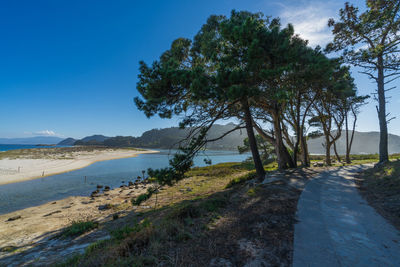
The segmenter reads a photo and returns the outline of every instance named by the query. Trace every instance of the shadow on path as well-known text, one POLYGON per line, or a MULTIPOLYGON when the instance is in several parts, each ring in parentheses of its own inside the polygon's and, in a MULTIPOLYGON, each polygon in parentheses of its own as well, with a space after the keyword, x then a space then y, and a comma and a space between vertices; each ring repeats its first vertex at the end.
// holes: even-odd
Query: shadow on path
POLYGON ((352 178, 356 173, 370 166, 362 165, 358 166, 343 167, 332 170, 325 171, 307 184, 298 202, 297 218, 299 223, 295 224, 293 266, 400 266, 400 233, 373 209, 360 195, 352 178))

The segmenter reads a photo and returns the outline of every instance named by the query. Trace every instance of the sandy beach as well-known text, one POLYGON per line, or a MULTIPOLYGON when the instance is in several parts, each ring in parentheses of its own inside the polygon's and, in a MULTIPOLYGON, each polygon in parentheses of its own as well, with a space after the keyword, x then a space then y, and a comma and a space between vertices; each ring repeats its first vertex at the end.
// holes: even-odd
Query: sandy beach
POLYGON ((0 159, 0 185, 19 182, 43 177, 62 173, 82 168, 99 161, 109 160, 134 157, 140 154, 152 153, 156 153, 159 151, 147 150, 121 149, 101 149, 75 150, 70 151, 65 149, 59 150, 55 154, 51 147, 50 149, 33 149, 31 154, 23 154, 22 156, 14 157, 4 157, 0 159))
MULTIPOLYGON (((10 213, 0 215, 0 266, 19 266, 23 263, 26 265, 32 264, 36 266, 41 264, 36 263, 32 258, 51 262, 64 256, 69 256, 75 251, 83 252, 84 248, 94 241, 109 238, 109 231, 108 227, 104 227, 106 223, 113 220, 113 214, 118 214, 120 218, 128 215, 130 211, 138 209, 132 205, 131 199, 146 191, 149 185, 143 184, 138 185, 116 188, 107 192, 101 191, 97 197, 90 197, 74 196, 41 205, 20 210, 10 213), (55 238, 62 228, 69 226, 72 222, 94 220, 102 225, 92 234, 87 234, 72 240, 69 239, 55 238), (12 220, 8 219, 13 217, 18 219, 12 220), (100 208, 108 206, 110 208, 100 208), (18 253, 16 257, 14 251, 18 253)), ((148 209, 148 206, 142 206, 139 209, 148 209)))

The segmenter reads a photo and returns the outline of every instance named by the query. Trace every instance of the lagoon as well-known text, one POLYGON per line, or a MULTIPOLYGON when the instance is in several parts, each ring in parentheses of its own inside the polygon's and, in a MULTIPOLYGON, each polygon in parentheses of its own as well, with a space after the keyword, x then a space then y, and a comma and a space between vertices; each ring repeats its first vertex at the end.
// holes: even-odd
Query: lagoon
MULTIPOLYGON (((136 157, 119 159, 97 162, 87 167, 65 173, 27 181, 0 186, 0 200, 2 204, 0 207, 0 214, 3 214, 61 199, 71 196, 87 196, 96 189, 96 184, 107 185, 112 188, 119 187, 123 182, 126 184, 130 181, 134 181, 138 176, 142 176, 142 171, 151 168, 156 169, 168 166, 168 161, 172 156, 173 151, 167 150, 159 150, 161 153, 153 154, 141 154, 136 157)), ((250 156, 250 153, 240 154, 235 151, 215 151, 207 150, 196 157, 194 161, 194 166, 206 166, 204 159, 211 159, 213 165, 224 162, 239 162, 244 160, 250 156)))

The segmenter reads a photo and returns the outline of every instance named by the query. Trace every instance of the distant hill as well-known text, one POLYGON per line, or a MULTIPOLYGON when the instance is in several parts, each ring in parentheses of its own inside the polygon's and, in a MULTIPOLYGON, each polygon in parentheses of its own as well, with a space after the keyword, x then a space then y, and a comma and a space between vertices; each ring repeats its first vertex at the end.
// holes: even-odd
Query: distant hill
POLYGON ((103 135, 91 135, 93 136, 89 136, 82 139, 80 141, 87 142, 94 141, 99 142, 103 142, 107 139, 111 137, 107 137, 103 135))
MULTIPOLYGON (((177 127, 170 127, 172 128, 154 129, 145 132, 139 137, 123 136, 111 137, 107 137, 100 135, 89 136, 75 142, 74 145, 102 145, 116 147, 127 147, 160 148, 165 148, 167 149, 177 147, 178 142, 185 138, 190 130, 191 129, 181 129, 177 127)), ((233 132, 222 139, 208 144, 207 148, 212 149, 227 149, 225 150, 237 149, 237 146, 243 144, 243 139, 247 137, 246 132, 238 130, 233 132)), ((210 139, 218 137, 222 134, 234 128, 235 124, 231 123, 226 125, 214 125, 209 132, 208 137, 210 139)))
POLYGON ((63 140, 63 139, 59 137, 49 136, 35 136, 37 137, 19 138, 0 138, 0 144, 15 144, 28 145, 47 144, 57 144, 61 141, 63 140))
MULTIPOLYGON (((101 135, 95 135, 86 137, 80 140, 75 141, 74 145, 102 145, 114 147, 134 147, 167 149, 177 147, 177 143, 186 137, 190 129, 181 129, 177 127, 169 127, 171 128, 153 129, 145 132, 139 137, 126 136, 108 137, 101 135)), ((352 149, 352 154, 367 154, 378 153, 379 139, 379 132, 356 132, 355 133, 352 149)), ((243 139, 247 138, 246 130, 238 130, 231 133, 222 139, 208 144, 207 149, 236 150, 238 145, 243 145, 243 139)), ((322 144, 324 143, 323 137, 308 140, 309 150, 311 154, 325 154, 324 148, 322 144)), ((208 137, 210 139, 215 138, 235 127, 233 123, 225 125, 214 125, 209 132, 208 137)), ((400 153, 400 136, 389 134, 389 153, 400 153)), ((343 132, 341 137, 337 142, 338 152, 345 155, 345 133, 343 132)), ((70 142, 75 139, 70 138, 62 141, 70 142)))
POLYGON ((103 135, 91 135, 93 136, 89 136, 75 142, 74 145, 103 145, 103 142, 108 139, 110 138, 103 135))
MULTIPOLYGON (((361 132, 355 131, 353 144, 351 151, 352 154, 371 154, 378 153, 379 147, 379 132, 361 132)), ((310 153, 317 154, 325 154, 324 148, 322 144, 324 143, 323 137, 319 137, 319 138, 308 140, 309 149, 310 153)), ((389 140, 388 138, 389 146, 389 154, 400 153, 400 136, 391 134, 389 134, 389 140)), ((337 143, 338 154, 345 154, 346 146, 345 132, 343 132, 337 143)), ((349 133, 349 139, 351 134, 351 130, 349 133)), ((333 147, 332 150, 333 153, 333 147)))
POLYGON ((70 146, 74 145, 77 140, 73 138, 69 138, 65 139, 58 143, 58 145, 70 146))

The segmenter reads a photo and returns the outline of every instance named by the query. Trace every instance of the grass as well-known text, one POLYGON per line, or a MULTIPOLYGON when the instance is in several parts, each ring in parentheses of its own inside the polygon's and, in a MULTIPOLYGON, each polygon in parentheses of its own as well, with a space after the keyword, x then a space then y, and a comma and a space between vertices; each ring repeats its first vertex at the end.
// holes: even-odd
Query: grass
MULTIPOLYGON (((267 240, 260 241, 263 247, 272 245, 271 250, 286 254, 291 250, 284 247, 290 244, 293 220, 298 192, 294 191, 294 196, 286 202, 285 196, 279 199, 267 200, 271 196, 276 196, 278 190, 269 191, 262 188, 249 188, 242 183, 255 177, 255 171, 251 169, 249 163, 225 163, 193 169, 186 175, 190 177, 180 181, 172 187, 167 186, 159 190, 157 208, 147 208, 155 206, 155 195, 146 195, 132 200, 135 204, 139 203, 144 205, 136 206, 134 213, 110 222, 112 226, 102 227, 110 231, 110 239, 96 242, 89 246, 83 254, 73 256, 58 266, 191 266, 206 265, 210 263, 211 257, 233 258, 239 252, 230 252, 237 247, 238 240, 250 238, 260 238, 257 234, 262 232, 262 238, 268 237, 267 240), (280 222, 286 220, 288 224, 273 225, 267 230, 263 230, 259 227, 268 222, 265 218, 271 218, 280 222), (281 238, 285 240, 284 246, 274 247, 281 238)), ((271 164, 264 167, 268 171, 276 168, 276 164, 271 164)), ((292 194, 287 190, 282 190, 281 194, 292 194)), ((245 265, 240 260, 233 265, 245 265)), ((289 258, 285 256, 281 259, 285 261, 289 258)))
POLYGON ((359 177, 360 179, 358 183, 360 189, 371 205, 375 207, 382 215, 386 217, 400 229, 400 161, 396 160, 377 167, 366 170, 359 177))
MULTIPOLYGON (((348 165, 352 165, 361 164, 373 163, 377 163, 379 160, 379 154, 369 154, 353 155, 354 154, 350 155, 351 164, 348 165)), ((318 162, 324 162, 325 160, 325 156, 323 155, 310 155, 310 159, 311 163, 318 162)), ((332 166, 342 166, 345 161, 345 157, 344 155, 340 155, 342 162, 338 162, 335 160, 337 160, 335 156, 331 156, 332 161, 336 161, 332 163, 332 166)), ((391 154, 390 156, 390 160, 395 160, 400 159, 400 153, 395 153, 397 154, 391 154)))
POLYGON ((89 221, 76 221, 71 224, 71 225, 67 227, 61 232, 59 236, 64 239, 67 238, 73 238, 81 235, 98 227, 99 224, 97 222, 89 221))
POLYGON ((186 201, 169 206, 168 209, 160 209, 157 213, 149 212, 141 214, 145 218, 134 224, 132 226, 126 225, 110 233, 112 239, 99 241, 88 246, 83 254, 79 255, 74 255, 56 266, 95 266, 99 265, 122 266, 155 266, 162 259, 173 265, 173 261, 170 261, 162 255, 168 249, 176 243, 185 243, 193 239, 199 238, 201 233, 200 229, 208 229, 205 226, 219 209, 225 207, 228 202, 228 195, 224 193, 208 198, 186 201), (161 211, 163 216, 159 216, 161 211))

